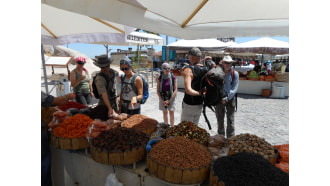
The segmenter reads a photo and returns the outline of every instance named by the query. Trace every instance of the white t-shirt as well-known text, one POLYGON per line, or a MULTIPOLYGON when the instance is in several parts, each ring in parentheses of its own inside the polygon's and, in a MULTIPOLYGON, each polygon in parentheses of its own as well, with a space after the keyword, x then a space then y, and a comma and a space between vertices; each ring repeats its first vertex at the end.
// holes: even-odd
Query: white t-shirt
MULTIPOLYGON (((130 78, 125 77, 123 82, 122 99, 126 101, 129 101, 130 102, 133 97, 138 96, 137 93, 135 93, 131 83, 133 76, 130 78)), ((137 103, 134 107, 135 110, 136 109, 140 108, 140 103, 137 103)), ((129 108, 129 110, 133 110, 133 109, 130 105, 129 108)))

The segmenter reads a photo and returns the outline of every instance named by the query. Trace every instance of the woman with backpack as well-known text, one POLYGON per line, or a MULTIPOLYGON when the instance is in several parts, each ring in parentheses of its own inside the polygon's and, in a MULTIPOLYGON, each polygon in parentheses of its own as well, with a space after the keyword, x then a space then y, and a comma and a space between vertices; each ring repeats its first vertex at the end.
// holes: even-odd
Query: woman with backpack
POLYGON ((92 83, 89 72, 88 72, 86 68, 84 68, 84 63, 85 65, 86 61, 84 57, 77 57, 75 61, 76 63, 76 68, 70 72, 70 80, 72 88, 73 86, 73 91, 76 96, 76 98, 75 98, 77 102, 87 106, 87 105, 91 103, 91 99, 93 96, 92 83))
POLYGON ((168 63, 163 63, 161 67, 162 71, 160 75, 157 79, 157 94, 159 98, 159 110, 163 110, 163 118, 165 123, 168 123, 168 112, 169 110, 170 119, 170 123, 171 127, 174 127, 174 117, 175 103, 175 99, 177 92, 177 78, 170 72, 170 68, 168 63))
POLYGON ((143 81, 141 77, 134 73, 134 72, 132 68, 132 60, 130 60, 126 55, 120 62, 120 69, 125 73, 121 78, 121 90, 119 106, 119 112, 124 113, 131 114, 129 115, 140 114, 141 112, 141 106, 140 102, 143 98, 143 81))

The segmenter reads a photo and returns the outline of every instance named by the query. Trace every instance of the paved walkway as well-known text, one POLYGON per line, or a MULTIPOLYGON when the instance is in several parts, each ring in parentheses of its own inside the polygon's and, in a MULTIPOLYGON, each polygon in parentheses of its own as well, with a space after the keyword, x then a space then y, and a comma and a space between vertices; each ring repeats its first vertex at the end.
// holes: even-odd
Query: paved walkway
MULTIPOLYGON (((254 95, 238 94, 238 109, 235 115, 235 134, 247 133, 254 134, 265 139, 267 141, 273 145, 289 143, 289 99, 278 99, 266 98, 254 95)), ((150 96, 146 103, 142 107, 142 114, 155 119, 162 123, 163 121, 162 111, 158 110, 158 98, 155 87, 154 89, 150 89, 150 96)), ((215 135, 217 130, 217 123, 215 114, 211 110, 207 108, 207 116, 211 124, 212 130, 208 130, 208 127, 203 115, 200 116, 199 126, 207 130, 211 135, 215 135)), ((175 125, 180 123, 181 105, 184 94, 184 89, 179 89, 176 100, 175 125)))

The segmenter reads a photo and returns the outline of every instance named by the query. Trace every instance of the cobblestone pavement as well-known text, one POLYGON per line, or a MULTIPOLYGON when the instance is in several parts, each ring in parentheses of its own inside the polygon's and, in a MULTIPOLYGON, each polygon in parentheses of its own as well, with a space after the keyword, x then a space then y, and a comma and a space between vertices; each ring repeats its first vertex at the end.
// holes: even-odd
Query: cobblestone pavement
MULTIPOLYGON (((254 95, 238 94, 238 108, 235 114, 235 131, 236 135, 243 133, 247 133, 254 134, 262 138, 274 145, 289 143, 289 98, 283 99, 263 98, 265 97, 254 95)), ((141 113, 149 117, 151 117, 163 123, 163 118, 162 111, 159 110, 158 105, 158 97, 156 93, 156 88, 152 88, 149 90, 150 96, 146 103, 142 107, 141 113)), ((215 135, 217 130, 216 114, 207 108, 207 116, 211 124, 212 130, 209 130, 202 113, 199 123, 199 126, 207 130, 211 135, 215 135)), ((184 94, 184 89, 179 89, 176 100, 175 125, 180 123, 181 105, 184 94)))

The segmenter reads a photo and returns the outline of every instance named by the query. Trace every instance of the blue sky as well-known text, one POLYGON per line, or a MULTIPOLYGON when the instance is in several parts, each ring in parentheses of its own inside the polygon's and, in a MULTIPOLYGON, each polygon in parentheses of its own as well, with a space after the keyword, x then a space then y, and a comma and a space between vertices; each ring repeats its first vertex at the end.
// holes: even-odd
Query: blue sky
MULTIPOLYGON (((104 54, 106 53, 106 49, 103 45, 97 44, 92 44, 76 43, 72 43, 74 44, 63 45, 63 46, 79 52, 86 55, 91 58, 93 58, 98 55, 104 54)), ((242 37, 238 38, 234 38, 236 43, 241 43, 253 40, 259 39, 261 37, 242 37)), ((113 50, 110 51, 113 52, 118 50, 116 49, 128 50, 129 47, 132 47, 133 51, 138 47, 134 46, 112 46, 114 45, 108 47, 113 50)), ((270 37, 270 38, 283 41, 289 42, 289 37, 270 37)), ((169 36, 168 39, 168 44, 169 44, 181 39, 174 38, 169 36)), ((154 45, 153 48, 155 49, 155 53, 162 50, 162 46, 158 46, 154 45)), ((166 44, 166 36, 164 35, 160 35, 164 40, 164 44, 166 44)), ((142 50, 146 50, 146 47, 143 47, 142 50)))

